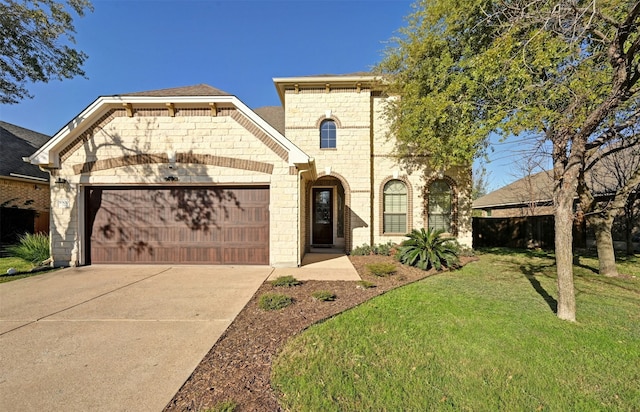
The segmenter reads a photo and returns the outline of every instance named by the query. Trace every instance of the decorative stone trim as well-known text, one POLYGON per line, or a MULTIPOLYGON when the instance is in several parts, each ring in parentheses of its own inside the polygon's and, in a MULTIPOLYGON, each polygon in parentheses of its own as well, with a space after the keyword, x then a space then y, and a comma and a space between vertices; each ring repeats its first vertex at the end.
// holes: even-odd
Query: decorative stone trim
MULTIPOLYGON (((213 116, 212 111, 216 110, 216 116, 230 116, 239 124, 261 141, 283 160, 288 162, 288 151, 237 110, 233 107, 218 107, 214 105, 210 107, 190 108, 181 108, 173 107, 175 117, 196 116, 213 116)), ((97 130, 101 129, 116 117, 126 117, 129 109, 134 117, 169 117, 170 114, 168 108, 123 108, 117 109, 112 109, 108 111, 93 124, 61 150, 59 154, 59 158, 60 162, 64 162, 68 158, 94 135, 97 130)), ((104 167, 108 169, 112 167, 104 167)), ((97 170, 93 168, 90 170, 97 170)))
POLYGON ((423 218, 425 224, 425 228, 429 228, 428 222, 429 210, 429 188, 434 181, 443 180, 451 187, 452 195, 451 204, 452 202, 451 211, 451 233, 454 237, 458 235, 458 195, 459 191, 458 186, 455 180, 449 176, 445 176, 441 177, 433 177, 427 181, 424 187, 423 196, 424 201, 423 218))
MULTIPOLYGON (((176 163, 193 164, 201 164, 215 166, 232 168, 268 174, 272 174, 274 166, 271 164, 243 159, 232 158, 205 154, 181 153, 176 153, 176 163)), ((138 154, 136 155, 127 155, 119 157, 88 162, 72 166, 75 174, 87 173, 126 166, 132 166, 144 164, 156 164, 169 162, 167 154, 138 154)))
POLYGON ((235 109, 231 114, 231 116, 237 123, 243 127, 262 142, 277 155, 283 160, 288 162, 288 153, 286 149, 260 129, 259 127, 252 122, 245 116, 235 109))
POLYGON ((285 88, 285 94, 289 93, 294 94, 315 94, 338 93, 357 93, 368 92, 372 89, 367 88, 363 88, 361 85, 347 88, 341 88, 333 87, 329 86, 329 91, 327 91, 327 86, 323 87, 303 88, 298 85, 298 87, 285 88))
MULTIPOLYGON (((316 126, 288 126, 284 129, 286 130, 319 130, 320 125, 319 124, 316 126)), ((354 125, 342 126, 337 124, 337 126, 341 129, 368 129, 371 127, 368 125, 354 125)), ((336 120, 333 118, 324 118, 323 116, 322 120, 336 120)))
POLYGON ((413 229, 413 189, 411 184, 406 175, 395 178, 391 175, 383 179, 379 187, 378 205, 379 215, 379 236, 396 236, 400 234, 396 233, 384 233, 384 187, 389 181, 398 180, 403 182, 407 189, 407 209, 406 213, 407 217, 407 232, 400 235, 404 235, 413 229))
POLYGON ((116 117, 126 117, 126 108, 120 109, 112 109, 108 111, 86 130, 78 136, 59 152, 59 158, 60 162, 64 162, 71 154, 77 150, 92 137, 95 131, 102 128, 116 117))
POLYGON ((204 154, 182 153, 176 153, 176 162, 181 163, 202 164, 215 166, 232 168, 268 174, 272 174, 274 166, 272 164, 244 159, 233 158, 204 154))
POLYGON ((320 127, 323 121, 328 120, 334 121, 336 123, 336 127, 339 128, 343 128, 341 121, 336 117, 337 116, 332 115, 328 117, 325 115, 326 116, 321 116, 317 119, 315 123, 315 127, 307 127, 310 129, 320 129, 320 127))

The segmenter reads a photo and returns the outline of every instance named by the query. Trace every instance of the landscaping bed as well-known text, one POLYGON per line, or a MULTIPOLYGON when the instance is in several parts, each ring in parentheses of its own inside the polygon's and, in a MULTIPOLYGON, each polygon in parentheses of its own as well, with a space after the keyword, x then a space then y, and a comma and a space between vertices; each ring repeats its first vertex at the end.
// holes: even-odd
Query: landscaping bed
MULTIPOLYGON (((364 282, 342 281, 306 281, 301 285, 289 287, 274 286, 267 282, 263 284, 241 312, 204 358, 191 376, 166 407, 164 411, 179 411, 224 410, 221 405, 235 405, 234 411, 281 411, 275 394, 270 385, 271 362, 288 339, 315 323, 333 316, 387 291, 437 273, 435 270, 425 271, 398 263, 392 257, 374 255, 369 256, 351 256, 350 260, 360 275, 364 282), (282 294, 293 298, 293 304, 283 309, 271 311, 260 309, 258 305, 259 297, 266 293, 282 294), (373 263, 389 263, 397 265, 397 273, 387 276, 377 276, 370 274, 366 266, 373 263), (337 297, 332 301, 321 301, 311 296, 318 291, 330 291, 337 297)), ((463 264, 475 258, 462 258, 463 264)))

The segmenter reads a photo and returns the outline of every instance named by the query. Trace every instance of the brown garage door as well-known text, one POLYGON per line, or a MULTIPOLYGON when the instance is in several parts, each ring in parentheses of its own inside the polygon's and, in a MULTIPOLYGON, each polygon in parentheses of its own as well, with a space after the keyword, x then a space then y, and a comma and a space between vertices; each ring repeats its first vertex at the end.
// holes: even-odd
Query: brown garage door
POLYGON ((86 190, 87 259, 87 263, 138 263, 269 264, 269 187, 192 187, 170 188, 121 188, 93 187, 86 190))

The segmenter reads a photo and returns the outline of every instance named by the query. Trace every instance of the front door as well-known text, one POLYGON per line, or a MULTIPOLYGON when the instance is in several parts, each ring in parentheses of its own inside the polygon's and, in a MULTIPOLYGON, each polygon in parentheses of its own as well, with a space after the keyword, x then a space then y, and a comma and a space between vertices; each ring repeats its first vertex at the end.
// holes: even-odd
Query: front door
POLYGON ((329 245, 333 244, 333 203, 332 188, 313 188, 313 220, 312 243, 315 245, 329 245))

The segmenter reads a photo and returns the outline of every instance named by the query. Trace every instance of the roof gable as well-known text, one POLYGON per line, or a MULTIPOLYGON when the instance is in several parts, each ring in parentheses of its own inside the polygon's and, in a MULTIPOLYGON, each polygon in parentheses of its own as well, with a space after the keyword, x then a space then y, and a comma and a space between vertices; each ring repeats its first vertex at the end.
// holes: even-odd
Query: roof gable
POLYGON ((198 84, 198 85, 170 88, 121 94, 120 96, 135 96, 158 97, 193 96, 232 96, 231 94, 206 84, 198 84))
POLYGON ((115 112, 121 113, 125 107, 131 118, 136 107, 153 107, 157 110, 167 110, 173 113, 180 107, 190 108, 197 107, 204 107, 212 113, 216 112, 222 107, 230 107, 235 109, 237 120, 241 119, 241 125, 249 130, 257 136, 291 165, 309 165, 313 160, 283 135, 280 131, 250 109, 236 97, 207 85, 198 85, 182 88, 166 89, 122 95, 104 96, 97 99, 63 128, 48 142, 29 158, 31 163, 54 168, 60 167, 60 155, 63 150, 68 151, 70 147, 74 147, 86 137, 82 135, 95 125, 107 120, 115 112))

